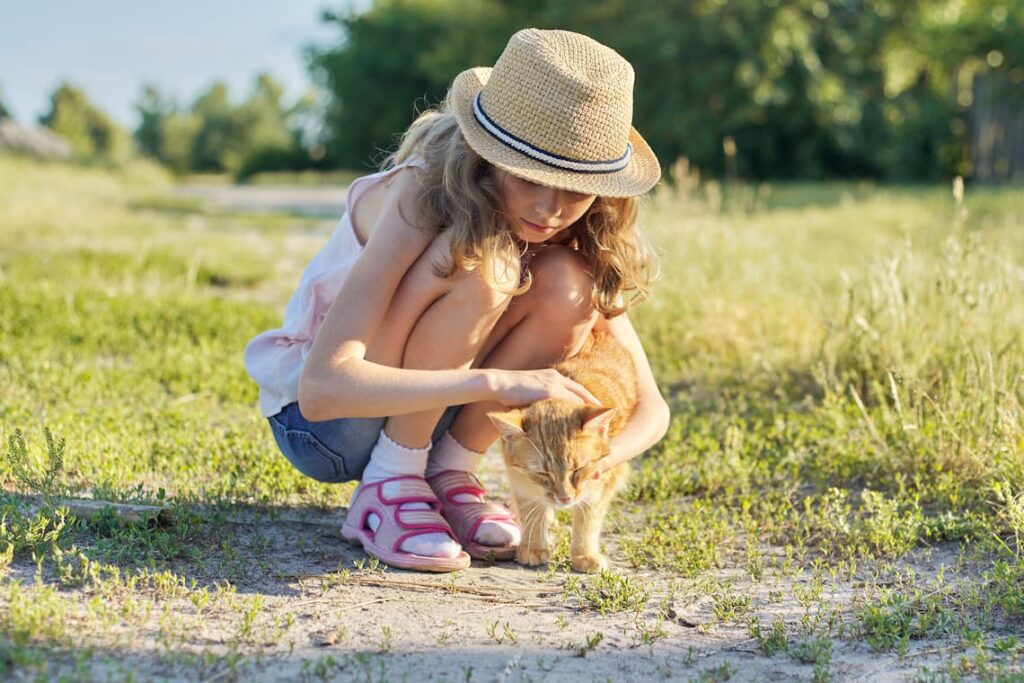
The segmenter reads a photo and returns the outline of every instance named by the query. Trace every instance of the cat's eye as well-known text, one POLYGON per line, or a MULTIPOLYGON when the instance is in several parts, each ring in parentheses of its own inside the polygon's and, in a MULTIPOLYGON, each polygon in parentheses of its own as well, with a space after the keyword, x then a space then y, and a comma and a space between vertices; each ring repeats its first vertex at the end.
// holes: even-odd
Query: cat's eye
POLYGON ((574 484, 577 484, 588 476, 590 471, 590 466, 586 465, 575 470, 572 475, 572 480, 574 484))

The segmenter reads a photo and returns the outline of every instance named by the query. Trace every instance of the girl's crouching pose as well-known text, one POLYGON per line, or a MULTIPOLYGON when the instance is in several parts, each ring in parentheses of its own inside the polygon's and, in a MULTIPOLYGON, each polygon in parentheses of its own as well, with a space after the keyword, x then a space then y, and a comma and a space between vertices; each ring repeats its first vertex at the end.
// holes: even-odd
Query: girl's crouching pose
POLYGON ((486 412, 554 397, 597 404, 585 387, 547 367, 578 353, 592 329, 606 329, 627 347, 639 372, 638 406, 596 475, 641 453, 663 437, 669 416, 623 302, 623 291, 636 291, 634 301, 646 298, 651 255, 636 227, 637 198, 656 184, 661 170, 650 148, 631 126, 633 68, 613 50, 576 33, 527 29, 514 34, 494 68, 473 68, 458 75, 440 109, 422 114, 408 129, 398 150, 387 159, 381 172, 357 179, 348 190, 347 210, 331 238, 307 267, 285 313, 284 325, 254 337, 245 350, 246 368, 260 386, 260 407, 283 454, 303 473, 324 482, 359 480, 341 533, 390 566, 431 571, 467 568, 471 557, 512 558, 520 539, 519 526, 508 508, 488 501, 472 471, 499 433, 486 412))

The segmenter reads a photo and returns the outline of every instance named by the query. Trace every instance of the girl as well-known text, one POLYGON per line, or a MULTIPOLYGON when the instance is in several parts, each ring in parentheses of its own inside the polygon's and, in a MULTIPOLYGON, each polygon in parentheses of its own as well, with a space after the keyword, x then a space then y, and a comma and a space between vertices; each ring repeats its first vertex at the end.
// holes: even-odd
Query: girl
POLYGON ((606 329, 629 348, 640 374, 640 402, 626 429, 614 439, 605 470, 641 453, 665 435, 669 415, 621 299, 625 289, 646 297, 650 253, 635 227, 637 198, 656 184, 661 170, 649 146, 631 125, 633 69, 620 55, 590 38, 570 32, 527 29, 514 34, 493 68, 472 68, 457 76, 439 110, 425 112, 413 123, 381 172, 355 180, 347 194, 347 209, 331 239, 307 267, 285 313, 284 325, 254 337, 245 350, 246 368, 260 386, 260 406, 284 455, 303 473, 326 483, 360 479, 341 533, 392 567, 446 572, 467 567, 471 557, 512 558, 520 533, 510 510, 489 501, 472 471, 499 433, 486 416, 487 411, 555 397, 597 404, 585 388, 547 366, 578 353, 592 328, 606 329))

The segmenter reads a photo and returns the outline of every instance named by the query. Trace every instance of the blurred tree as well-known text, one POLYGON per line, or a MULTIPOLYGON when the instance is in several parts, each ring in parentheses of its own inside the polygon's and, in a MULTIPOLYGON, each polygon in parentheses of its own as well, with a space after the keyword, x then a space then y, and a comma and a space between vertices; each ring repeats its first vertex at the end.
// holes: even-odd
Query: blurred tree
POLYGON ((0 90, 0 118, 13 118, 10 112, 3 102, 2 94, 2 90, 0 90))
POLYGON ((105 114, 89 102, 83 91, 64 81, 51 96, 51 110, 40 118, 40 123, 50 128, 68 141, 77 159, 120 164, 132 153, 129 136, 105 114))
POLYGON ((197 138, 204 122, 196 115, 186 112, 181 113, 177 112, 165 116, 160 119, 158 132, 159 144, 157 158, 177 173, 181 174, 196 170, 194 159, 197 138))
POLYGON ((155 85, 145 84, 138 102, 134 105, 140 117, 140 124, 133 133, 139 150, 155 159, 161 158, 162 141, 161 132, 165 118, 175 113, 176 107, 173 101, 163 95, 155 85))
POLYGON ((267 166, 278 167, 294 165, 287 160, 296 155, 298 151, 297 140, 288 127, 288 112, 282 105, 283 88, 267 74, 259 74, 251 97, 239 107, 235 114, 236 122, 245 132, 246 145, 236 166, 229 170, 239 175, 248 175, 267 166))
POLYGON ((893 143, 886 151, 893 159, 893 163, 907 169, 907 174, 916 177, 936 177, 938 169, 968 176, 971 172, 969 155, 971 120, 978 106, 984 108, 997 102, 1011 103, 1024 114, 1024 3, 1007 0, 966 0, 956 3, 939 0, 918 0, 910 5, 905 21, 887 35, 883 52, 886 104, 893 130, 893 143), (984 79, 991 102, 975 102, 975 85, 978 78, 984 79), (938 161, 934 166, 922 168, 923 150, 929 150, 938 161))
POLYGON ((227 172, 241 178, 262 170, 299 169, 315 165, 304 145, 304 136, 312 136, 310 117, 314 99, 307 94, 291 107, 284 105, 282 86, 268 74, 259 74, 249 98, 237 106, 231 102, 227 86, 221 82, 215 82, 195 100, 189 110, 182 110, 152 86, 145 86, 136 107, 140 115, 140 124, 134 133, 140 148, 163 162, 177 172, 227 172))
POLYGON ((455 10, 456 0, 382 0, 361 15, 350 9, 346 14, 325 11, 323 21, 338 24, 343 34, 343 44, 323 50, 311 49, 308 57, 315 78, 332 94, 325 114, 329 133, 326 145, 328 157, 336 164, 358 167, 373 163, 380 150, 392 144, 394 135, 404 130, 414 117, 414 102, 422 98, 435 103, 444 93, 447 81, 423 66, 421 59, 436 44, 451 36, 445 29, 445 15, 455 10))
POLYGON ((376 0, 366 12, 325 13, 324 20, 339 25, 342 35, 337 46, 309 52, 312 71, 330 94, 327 118, 331 162, 354 167, 366 165, 380 148, 389 148, 413 117, 412 102, 438 102, 456 73, 469 66, 493 64, 511 33, 524 26, 582 31, 622 53, 635 67, 634 120, 665 165, 684 155, 704 171, 723 174, 726 148, 734 149, 738 174, 755 178, 865 176, 893 179, 930 179, 961 171, 964 157, 966 100, 970 98, 970 75, 980 68, 1002 68, 1012 75, 1022 64, 1024 3, 998 0, 666 0, 643 4, 628 0, 376 0))
POLYGON ((200 123, 193 145, 192 160, 192 170, 204 172, 231 171, 240 165, 246 143, 245 134, 235 109, 231 104, 226 84, 217 81, 194 102, 190 112, 200 123))

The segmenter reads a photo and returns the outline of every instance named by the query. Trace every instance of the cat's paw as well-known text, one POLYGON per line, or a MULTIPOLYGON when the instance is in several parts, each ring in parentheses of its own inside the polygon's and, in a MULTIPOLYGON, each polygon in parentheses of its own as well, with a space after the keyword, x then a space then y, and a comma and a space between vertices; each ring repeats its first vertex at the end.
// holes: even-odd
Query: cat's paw
POLYGON ((571 566, 574 571, 584 573, 596 573, 607 567, 607 560, 602 554, 593 554, 591 555, 579 555, 571 558, 571 566))
POLYGON ((520 564, 527 566, 538 566, 548 564, 549 560, 549 551, 545 548, 530 548, 520 545, 516 554, 516 561, 520 564))

